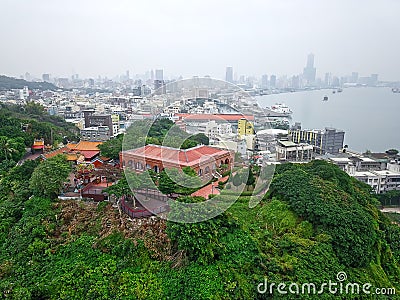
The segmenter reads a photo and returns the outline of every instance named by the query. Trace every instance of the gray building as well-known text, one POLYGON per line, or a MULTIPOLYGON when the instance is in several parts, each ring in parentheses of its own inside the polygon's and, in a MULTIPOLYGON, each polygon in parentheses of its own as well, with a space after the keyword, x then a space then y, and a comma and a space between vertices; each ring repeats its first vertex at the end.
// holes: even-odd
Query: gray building
POLYGON ((104 141, 109 140, 111 136, 109 131, 110 131, 109 127, 107 126, 93 126, 95 127, 90 127, 82 129, 80 133, 81 133, 81 138, 82 140, 91 141, 104 141))
POLYGON ((93 110, 85 110, 83 112, 85 123, 85 128, 104 126, 105 126, 109 128, 108 132, 109 136, 110 137, 114 136, 112 118, 110 114, 103 115, 97 114, 95 114, 93 110))
POLYGON ((302 129, 294 130, 290 130, 289 133, 292 137, 292 141, 296 143, 307 143, 313 146, 315 153, 322 154, 330 153, 331 154, 335 154, 339 152, 343 148, 344 140, 344 136, 345 132, 334 128, 328 128, 328 127, 323 130, 300 130, 302 129))
POLYGON ((307 82, 307 84, 311 84, 315 83, 316 73, 316 69, 314 66, 314 54, 310 53, 307 58, 307 62, 306 66, 303 71, 303 75, 307 82))
POLYGON ((229 66, 230 67, 226 67, 226 73, 225 80, 228 82, 233 83, 233 68, 229 66))

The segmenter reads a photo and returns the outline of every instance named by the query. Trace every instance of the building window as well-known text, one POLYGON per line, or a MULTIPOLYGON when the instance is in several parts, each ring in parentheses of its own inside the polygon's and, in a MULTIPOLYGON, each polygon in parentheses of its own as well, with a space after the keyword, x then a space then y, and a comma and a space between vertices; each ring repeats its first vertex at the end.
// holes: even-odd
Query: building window
POLYGON ((210 168, 207 166, 205 169, 205 174, 209 174, 210 172, 210 168))
POLYGON ((203 174, 203 170, 201 169, 199 169, 198 174, 200 176, 204 175, 203 174))

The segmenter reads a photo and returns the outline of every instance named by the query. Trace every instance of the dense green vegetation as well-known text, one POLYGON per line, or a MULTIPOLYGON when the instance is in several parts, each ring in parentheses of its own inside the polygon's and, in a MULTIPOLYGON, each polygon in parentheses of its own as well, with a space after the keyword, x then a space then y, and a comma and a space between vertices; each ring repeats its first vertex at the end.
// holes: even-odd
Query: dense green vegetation
POLYGON ((57 145, 61 142, 65 142, 77 139, 78 129, 72 124, 67 123, 60 117, 48 115, 43 106, 30 102, 24 106, 16 105, 0 104, 0 171, 6 171, 13 166, 27 153, 25 149, 31 147, 35 138, 39 139, 43 137, 46 144, 57 145))
MULTIPOLYGON (((395 287, 400 291, 400 227, 376 209, 377 202, 368 186, 353 179, 333 165, 321 160, 303 165, 278 165, 270 190, 259 205, 249 209, 249 197, 241 197, 226 213, 202 223, 174 223, 155 218, 131 220, 110 205, 55 200, 51 194, 35 193, 29 183, 35 180, 33 174, 41 173, 43 164, 31 161, 13 168, 0 179, 0 298, 13 299, 266 299, 272 296, 257 294, 257 285, 266 279, 270 282, 322 283, 336 280, 336 274, 341 271, 347 272, 349 282, 371 283, 373 287, 395 287)), ((305 294, 304 299, 333 299, 337 297, 326 293, 312 297, 305 294)), ((179 201, 190 203, 203 201, 203 199, 184 196, 179 201)), ((301 297, 274 293, 273 298, 296 299, 301 297)), ((190 211, 191 214, 205 213, 201 207, 190 211)), ((124 193, 122 182, 116 193, 124 193)), ((361 298, 378 299, 376 295, 361 298)), ((172 207, 171 213, 180 213, 172 207)))
POLYGON ((378 199, 383 206, 392 206, 392 205, 396 206, 400 206, 400 191, 398 190, 392 190, 378 195, 378 199))
POLYGON ((34 138, 44 138, 46 144, 56 144, 68 140, 76 140, 79 132, 78 128, 74 125, 70 123, 66 123, 64 119, 58 116, 52 116, 47 113, 42 106, 33 102, 30 102, 23 106, 19 105, 0 104, 0 136, 6 136, 9 138, 22 137, 27 147, 31 147, 34 138))
POLYGON ((15 162, 16 161, 18 161, 25 155, 26 151, 24 140, 22 137, 10 138, 6 136, 0 136, 0 161, 7 161, 11 160, 15 162))
POLYGON ((0 76, 0 90, 21 89, 25 86, 29 86, 27 87, 31 90, 39 89, 37 90, 54 90, 58 89, 56 86, 50 83, 46 82, 30 82, 22 79, 18 79, 1 75, 0 76))
POLYGON ((54 198, 58 196, 61 191, 61 188, 64 182, 67 180, 68 176, 72 170, 71 165, 67 161, 65 155, 58 155, 44 161, 37 167, 35 169, 29 181, 31 190, 35 196, 54 198))

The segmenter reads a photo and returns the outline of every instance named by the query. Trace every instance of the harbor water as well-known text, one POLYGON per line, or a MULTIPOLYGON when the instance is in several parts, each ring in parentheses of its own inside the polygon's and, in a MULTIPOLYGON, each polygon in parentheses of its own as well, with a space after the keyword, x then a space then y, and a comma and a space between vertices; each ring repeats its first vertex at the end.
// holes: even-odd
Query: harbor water
POLYGON ((326 127, 334 127, 345 131, 345 142, 350 149, 362 152, 369 150, 375 152, 383 152, 389 149, 394 148, 400 150, 400 93, 393 93, 390 88, 358 87, 344 88, 342 93, 334 93, 328 89, 276 94, 260 96, 256 97, 258 104, 263 107, 270 106, 276 103, 285 103, 293 111, 290 122, 301 122, 302 129, 322 129, 326 127), (323 101, 325 95, 328 97, 328 101, 323 101))

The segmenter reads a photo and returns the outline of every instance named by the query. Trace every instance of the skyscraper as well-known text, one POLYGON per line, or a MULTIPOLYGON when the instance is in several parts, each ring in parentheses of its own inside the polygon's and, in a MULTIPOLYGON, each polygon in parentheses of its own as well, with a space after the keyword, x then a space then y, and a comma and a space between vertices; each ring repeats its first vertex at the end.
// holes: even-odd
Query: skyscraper
POLYGON ((163 69, 156 69, 155 72, 155 80, 163 81, 164 80, 163 77, 163 69))
POLYGON ((314 84, 316 76, 316 69, 314 66, 314 54, 310 53, 307 58, 307 62, 306 66, 303 71, 303 75, 306 80, 308 85, 310 85, 314 84))
POLYGON ((233 83, 233 68, 229 66, 227 67, 226 68, 226 75, 225 80, 228 82, 233 83))
POLYGON ((324 85, 327 87, 331 86, 332 81, 332 77, 331 73, 325 73, 325 76, 324 85))
POLYGON ((358 79, 359 77, 358 72, 352 72, 351 79, 351 83, 358 83, 358 79))
POLYGON ((42 74, 42 80, 45 82, 50 82, 50 74, 42 74))
POLYGON ((264 74, 263 76, 262 74, 261 81, 261 88, 265 88, 264 89, 268 87, 268 75, 264 74))
POLYGON ((276 75, 271 75, 270 80, 270 86, 271 88, 275 88, 276 86, 276 75))

